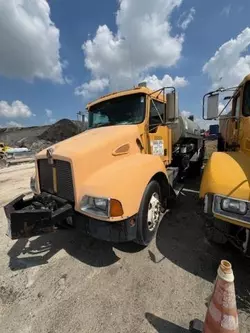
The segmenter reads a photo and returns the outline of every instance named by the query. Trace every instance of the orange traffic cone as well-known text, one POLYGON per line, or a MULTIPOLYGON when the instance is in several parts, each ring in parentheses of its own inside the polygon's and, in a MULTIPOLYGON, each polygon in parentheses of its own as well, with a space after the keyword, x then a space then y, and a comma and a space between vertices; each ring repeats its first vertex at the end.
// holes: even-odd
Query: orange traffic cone
POLYGON ((227 260, 222 260, 220 265, 218 269, 218 273, 216 281, 214 290, 209 304, 203 329, 203 333, 239 333, 238 322, 238 316, 237 312, 235 292, 234 281, 234 276, 231 264, 227 260))

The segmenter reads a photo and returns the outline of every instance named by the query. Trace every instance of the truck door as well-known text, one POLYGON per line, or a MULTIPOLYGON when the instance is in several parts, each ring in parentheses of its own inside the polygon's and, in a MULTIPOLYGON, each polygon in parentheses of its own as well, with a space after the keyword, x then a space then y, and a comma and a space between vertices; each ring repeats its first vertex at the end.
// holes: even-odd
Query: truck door
POLYGON ((149 135, 148 133, 149 139, 149 151, 152 155, 156 155, 160 156, 163 161, 166 165, 171 163, 172 149, 172 144, 171 131, 168 126, 164 124, 165 120, 165 110, 164 103, 159 101, 155 99, 150 99, 149 116, 149 135))

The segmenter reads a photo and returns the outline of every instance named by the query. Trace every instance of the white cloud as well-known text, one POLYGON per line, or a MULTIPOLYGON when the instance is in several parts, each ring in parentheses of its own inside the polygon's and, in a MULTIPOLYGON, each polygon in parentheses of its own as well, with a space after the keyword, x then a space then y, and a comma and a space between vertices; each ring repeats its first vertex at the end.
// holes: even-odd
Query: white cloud
POLYGON ((59 31, 51 20, 50 15, 50 8, 47 0, 0 0, 0 74, 9 77, 17 77, 31 81, 35 78, 46 79, 61 83, 63 82, 62 73, 62 65, 59 52, 60 47, 59 36, 59 31))
POLYGON ((6 127, 23 127, 23 125, 14 121, 11 121, 6 123, 6 127))
POLYGON ((64 79, 65 83, 69 85, 72 85, 74 81, 73 77, 67 76, 65 76, 64 79))
POLYGON ((52 117, 52 112, 53 114, 52 110, 48 109, 45 109, 46 116, 50 118, 52 117))
POLYGON ((191 112, 183 110, 181 113, 181 115, 188 118, 190 115, 191 117, 191 112))
POLYGON ((46 116, 47 116, 49 124, 50 123, 55 123, 56 121, 55 117, 54 119, 53 116, 53 111, 49 109, 45 109, 46 116))
POLYGON ((82 96, 85 98, 89 98, 93 97, 97 94, 103 92, 109 85, 109 80, 105 78, 101 78, 103 79, 94 79, 87 83, 87 82, 84 83, 80 86, 75 89, 75 94, 79 96, 81 95, 82 96))
POLYGON ((232 8, 232 5, 230 4, 224 7, 223 8, 221 12, 221 15, 229 16, 232 8))
POLYGON ((19 118, 17 117, 24 118, 28 118, 32 116, 32 113, 29 107, 22 102, 18 100, 15 101, 11 103, 13 104, 8 104, 8 102, 4 101, 0 101, 0 117, 11 118, 19 118))
MULTIPOLYGON (((131 87, 139 82, 140 77, 145 77, 156 68, 167 68, 176 65, 181 56, 182 46, 184 39, 184 35, 174 35, 171 30, 170 18, 174 9, 180 6, 183 0, 119 0, 119 8, 116 14, 117 33, 113 33, 106 24, 98 27, 96 34, 92 40, 90 39, 85 42, 82 47, 85 57, 85 67, 91 71, 92 77, 92 81, 98 80, 108 80, 110 84, 110 88, 118 90, 127 87, 131 87)), ((91 81, 88 87, 86 82, 83 88, 77 88, 78 93, 82 91, 86 97, 86 88, 91 88, 91 81)))
POLYGON ((213 57, 204 65, 203 69, 203 73, 207 74, 211 80, 213 88, 217 88, 221 86, 228 87, 238 85, 243 79, 250 71, 250 55, 243 55, 247 51, 250 44, 250 28, 248 27, 238 35, 236 39, 232 39, 225 43, 218 49, 213 57))
POLYGON ((178 76, 173 79, 171 76, 167 75, 166 75, 161 79, 160 79, 155 75, 151 75, 153 76, 147 76, 141 81, 145 82, 143 81, 147 82, 148 87, 154 90, 161 89, 159 88, 166 87, 173 87, 173 86, 177 88, 184 87, 188 84, 188 81, 183 77, 178 77, 178 76))
POLYGON ((177 26, 184 30, 186 30, 191 22, 194 20, 194 16, 196 12, 196 11, 194 7, 192 7, 189 12, 183 12, 178 21, 177 26))

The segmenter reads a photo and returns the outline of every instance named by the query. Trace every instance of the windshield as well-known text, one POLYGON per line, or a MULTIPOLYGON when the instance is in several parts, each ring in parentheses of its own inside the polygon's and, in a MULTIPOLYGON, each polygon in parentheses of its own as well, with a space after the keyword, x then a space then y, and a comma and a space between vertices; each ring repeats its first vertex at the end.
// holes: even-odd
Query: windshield
POLYGON ((95 128, 105 126, 121 125, 136 124, 140 123, 144 120, 145 114, 145 102, 146 98, 144 94, 135 94, 116 98, 97 104, 90 108, 89 113, 89 128, 95 128))

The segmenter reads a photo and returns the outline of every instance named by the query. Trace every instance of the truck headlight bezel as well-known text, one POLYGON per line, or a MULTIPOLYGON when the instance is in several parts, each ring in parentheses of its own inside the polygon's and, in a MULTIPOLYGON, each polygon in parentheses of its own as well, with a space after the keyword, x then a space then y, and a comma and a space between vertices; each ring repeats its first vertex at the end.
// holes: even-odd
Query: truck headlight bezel
POLYGON ((80 203, 80 208, 83 213, 89 214, 98 217, 108 218, 113 217, 118 217, 123 215, 123 209, 121 204, 120 201, 110 198, 100 197, 96 197, 88 195, 84 195, 80 203))
POLYGON ((90 214, 102 217, 109 217, 110 215, 110 199, 108 198, 96 197, 85 195, 82 199, 80 204, 80 208, 82 212, 90 213, 90 214))
POLYGON ((234 198, 221 195, 214 195, 212 207, 212 210, 213 214, 218 215, 225 217, 227 217, 240 222, 245 222, 250 224, 250 202, 248 201, 234 198))

